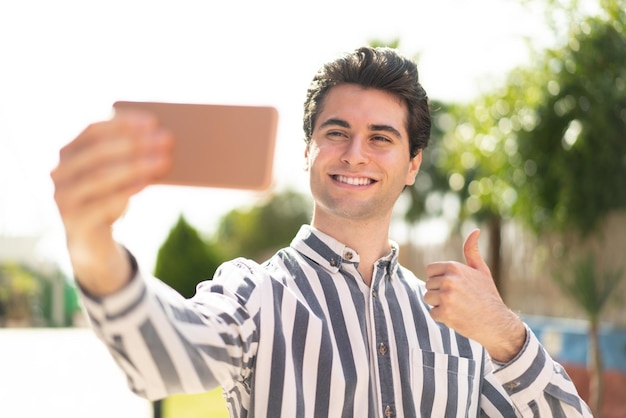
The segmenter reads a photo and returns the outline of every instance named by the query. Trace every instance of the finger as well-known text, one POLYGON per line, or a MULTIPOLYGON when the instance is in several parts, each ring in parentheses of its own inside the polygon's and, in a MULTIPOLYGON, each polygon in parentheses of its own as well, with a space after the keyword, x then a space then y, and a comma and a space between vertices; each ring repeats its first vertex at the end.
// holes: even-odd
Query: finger
POLYGON ((464 264, 453 261, 440 261, 436 262, 429 263, 426 267, 425 271, 429 281, 436 277, 445 276, 453 276, 461 274, 463 269, 465 266, 464 264))
POLYGON ((142 128, 119 122, 113 121, 97 125, 93 125, 82 133, 77 139, 61 150, 59 164, 54 177, 56 183, 62 184, 66 181, 81 177, 86 173, 96 171, 99 167, 125 160, 130 160, 134 158, 141 158, 151 154, 157 155, 171 152, 172 144, 171 139, 166 131, 155 126, 148 129, 142 128))
POLYGON ((434 290, 429 290, 431 291, 427 291, 424 295, 424 301, 429 305, 433 307, 439 306, 441 302, 440 301, 440 296, 438 291, 434 290))
POLYGON ((437 277, 431 277, 433 278, 429 278, 424 284, 424 287, 426 287, 426 290, 437 290, 441 284, 437 277))
POLYGON ((436 277, 445 273, 445 263, 443 262, 434 262, 427 264, 427 265, 425 269, 426 276, 428 277, 428 281, 430 281, 435 277, 436 277))
POLYGON ((478 242, 480 234, 480 229, 475 229, 470 233, 465 242, 463 248, 466 264, 470 267, 489 275, 491 274, 488 266, 483 259, 480 253, 478 242))
POLYGON ((152 115, 142 112, 125 112, 121 113, 117 113, 112 119, 105 121, 93 123, 89 125, 72 141, 64 147, 68 153, 78 152, 84 148, 92 147, 94 142, 103 141, 108 142, 107 138, 121 132, 133 132, 136 134, 146 133, 157 128, 159 124, 157 119, 152 115))
POLYGON ((167 172, 171 166, 173 139, 169 133, 150 121, 146 122, 141 118, 136 119, 130 115, 91 125, 61 151, 59 165, 50 173, 56 189, 54 197, 67 231, 88 231, 110 226, 124 212, 130 197, 167 172))
POLYGON ((438 305, 432 305, 432 307, 429 312, 434 321, 444 324, 448 326, 446 319, 446 315, 444 311, 444 308, 438 305))
POLYGON ((442 277, 440 276, 437 276, 433 277, 429 277, 429 279, 425 282, 425 286, 426 290, 431 291, 435 290, 440 289, 442 281, 442 277))
POLYGON ((108 196, 108 199, 96 200, 89 202, 85 202, 80 206, 73 207, 65 209, 62 215, 67 237, 69 241, 77 237, 91 236, 98 231, 102 231, 107 232, 111 226, 124 212, 128 205, 130 193, 130 191, 121 191, 115 195, 108 196))
POLYGON ((150 156, 131 162, 120 162, 102 166, 82 175, 66 181, 56 183, 55 199, 62 214, 82 210, 82 207, 95 201, 103 201, 107 199, 114 199, 119 194, 128 198, 149 184, 155 176, 166 171, 172 163, 167 158, 150 156), (126 196, 129 192, 131 195, 126 196))

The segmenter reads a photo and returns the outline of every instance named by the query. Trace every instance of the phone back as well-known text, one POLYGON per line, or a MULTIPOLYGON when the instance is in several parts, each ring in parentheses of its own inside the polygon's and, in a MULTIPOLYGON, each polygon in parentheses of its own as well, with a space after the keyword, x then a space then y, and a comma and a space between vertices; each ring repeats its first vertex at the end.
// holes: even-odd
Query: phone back
POLYGON ((154 114, 159 120, 161 124, 172 131, 175 137, 173 168, 170 173, 156 182, 160 184, 259 190, 266 190, 271 185, 278 114, 275 108, 268 106, 243 106, 229 105, 118 101, 113 105, 116 110, 135 109, 154 114))

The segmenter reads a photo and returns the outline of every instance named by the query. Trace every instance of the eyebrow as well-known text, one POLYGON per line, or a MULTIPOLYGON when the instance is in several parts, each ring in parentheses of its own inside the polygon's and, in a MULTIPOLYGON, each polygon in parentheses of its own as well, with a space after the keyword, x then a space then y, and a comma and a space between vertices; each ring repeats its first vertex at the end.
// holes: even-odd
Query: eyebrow
MULTIPOLYGON (((369 130, 374 131, 381 131, 389 133, 397 137, 398 138, 402 138, 401 133, 395 128, 393 126, 381 124, 373 124, 368 126, 369 130)), ((341 119, 336 118, 331 118, 321 123, 320 128, 331 126, 338 126, 346 128, 350 128, 350 124, 346 121, 341 119)))

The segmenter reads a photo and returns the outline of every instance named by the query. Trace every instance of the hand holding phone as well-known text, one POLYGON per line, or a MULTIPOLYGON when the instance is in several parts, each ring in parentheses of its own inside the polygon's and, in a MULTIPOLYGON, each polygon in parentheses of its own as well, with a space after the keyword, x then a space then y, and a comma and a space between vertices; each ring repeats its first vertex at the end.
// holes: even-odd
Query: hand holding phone
POLYGON ((175 138, 173 166, 168 174, 157 180, 158 184, 227 188, 254 190, 266 190, 271 184, 278 114, 275 108, 267 106, 240 106, 230 105, 119 101, 113 104, 114 110, 134 109, 150 113, 157 117, 161 124, 172 132, 175 138))

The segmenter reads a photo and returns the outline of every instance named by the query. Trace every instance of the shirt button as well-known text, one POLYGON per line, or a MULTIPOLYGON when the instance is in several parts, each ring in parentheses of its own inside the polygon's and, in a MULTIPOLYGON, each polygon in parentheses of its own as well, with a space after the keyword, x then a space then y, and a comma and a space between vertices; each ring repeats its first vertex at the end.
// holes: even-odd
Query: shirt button
POLYGON ((521 383, 518 381, 513 381, 509 382, 504 385, 506 390, 510 392, 516 389, 521 383))
POLYGON ((380 355, 384 356, 386 355, 388 351, 387 347, 384 343, 380 343, 378 347, 378 351, 380 355))
POLYGON ((330 260, 330 264, 332 267, 336 267, 338 264, 337 260, 334 258, 330 260))
POLYGON ((353 252, 349 251, 346 251, 344 254, 344 258, 349 261, 350 259, 351 261, 354 255, 353 252))
POLYGON ((377 293, 374 289, 372 292, 372 297, 375 298, 377 297, 377 293))
POLYGON ((389 405, 388 404, 385 408, 384 415, 389 418, 390 417, 394 416, 395 413, 394 412, 393 408, 389 405))

